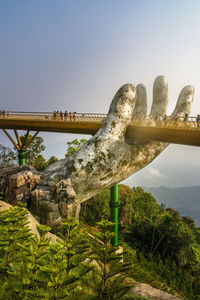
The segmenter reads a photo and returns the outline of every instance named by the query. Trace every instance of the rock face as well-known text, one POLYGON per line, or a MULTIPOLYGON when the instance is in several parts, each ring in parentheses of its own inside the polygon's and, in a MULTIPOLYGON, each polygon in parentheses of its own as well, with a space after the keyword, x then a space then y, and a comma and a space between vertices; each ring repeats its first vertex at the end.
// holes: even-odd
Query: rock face
POLYGON ((43 181, 38 185, 36 189, 31 192, 31 201, 30 210, 33 215, 37 217, 40 222, 49 226, 54 230, 60 230, 60 226, 62 221, 62 218, 66 218, 68 216, 78 219, 80 210, 80 203, 75 202, 76 193, 71 186, 71 182, 69 178, 68 180, 61 180, 58 184, 53 181, 43 181))
MULTIPOLYGON (((146 90, 144 86, 140 84, 136 88, 130 84, 126 84, 120 88, 114 97, 107 116, 101 128, 79 151, 68 158, 57 162, 52 165, 40 174, 28 167, 3 171, 3 180, 0 174, 0 179, 6 199, 12 203, 19 200, 27 202, 31 212, 36 216, 39 221, 48 225, 55 229, 60 226, 61 219, 69 215, 78 217, 81 202, 85 201, 105 189, 123 180, 144 167, 151 162, 167 147, 166 143, 127 139, 126 136, 126 130, 134 114, 146 114, 147 108, 146 90)), ((164 115, 166 112, 168 97, 168 86, 166 80, 163 76, 158 76, 155 81, 153 91, 153 100, 151 112, 151 116, 164 115)), ((172 115, 182 115, 189 113, 191 104, 193 99, 194 89, 188 85, 181 92, 174 111, 172 115)))
POLYGON ((33 167, 27 165, 25 166, 16 166, 11 168, 7 168, 0 170, 0 189, 3 193, 6 201, 9 203, 14 204, 18 202, 19 201, 23 203, 27 203, 30 202, 30 193, 36 186, 39 182, 40 178, 40 176, 33 167))
POLYGON ((76 195, 74 191, 71 187, 71 180, 63 180, 58 183, 51 181, 41 181, 41 174, 32 167, 27 165, 25 166, 17 166, 10 168, 0 170, 0 189, 3 193, 5 201, 10 204, 15 205, 18 201, 22 203, 26 203, 30 211, 40 223, 50 226, 54 230, 60 229, 62 218, 66 218, 68 216, 79 218, 80 204, 74 202, 76 195), (40 188, 40 184, 42 184, 42 188, 40 188))

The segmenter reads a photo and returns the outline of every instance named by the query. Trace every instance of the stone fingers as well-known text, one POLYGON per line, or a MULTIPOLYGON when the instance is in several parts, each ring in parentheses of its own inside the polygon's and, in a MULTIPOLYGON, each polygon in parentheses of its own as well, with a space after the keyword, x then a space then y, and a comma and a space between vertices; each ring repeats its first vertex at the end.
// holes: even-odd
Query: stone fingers
POLYGON ((186 113, 189 115, 194 96, 194 87, 193 87, 189 85, 182 89, 180 93, 177 101, 176 106, 172 114, 172 118, 174 116, 182 116, 186 113))
POLYGON ((137 91, 136 102, 135 107, 133 113, 135 115, 146 115, 147 111, 147 95, 145 86, 143 84, 139 84, 138 86, 137 84, 136 91, 137 91))
POLYGON ((164 76, 159 76, 155 79, 153 89, 153 101, 151 109, 150 115, 156 116, 157 115, 162 115, 162 116, 166 114, 166 112, 168 101, 168 85, 167 81, 164 76))

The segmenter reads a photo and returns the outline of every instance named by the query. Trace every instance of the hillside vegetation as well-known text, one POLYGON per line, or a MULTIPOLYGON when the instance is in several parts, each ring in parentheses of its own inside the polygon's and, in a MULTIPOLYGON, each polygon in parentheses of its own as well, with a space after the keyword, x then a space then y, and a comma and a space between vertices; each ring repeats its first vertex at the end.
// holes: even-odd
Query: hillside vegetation
POLYGON ((191 218, 181 216, 177 210, 159 205, 151 194, 146 192, 141 188, 131 188, 124 185, 119 185, 119 244, 123 246, 124 254, 116 254, 116 247, 112 247, 111 242, 113 235, 110 231, 111 225, 109 221, 110 211, 109 201, 111 191, 107 190, 82 204, 80 216, 80 223, 72 219, 63 220, 63 226, 62 233, 57 233, 60 239, 53 245, 44 234, 52 229, 44 225, 39 226, 40 238, 32 235, 27 226, 25 216, 27 211, 21 207, 16 207, 0 214, 0 299, 50 299, 54 300, 61 299, 97 299, 102 300, 127 299, 143 299, 129 294, 133 282, 143 282, 174 295, 182 299, 195 300, 200 300, 200 228, 196 227, 194 222, 191 218), (131 284, 125 277, 132 278, 131 284))
POLYGON ((143 189, 147 192, 152 194, 156 199, 159 204, 163 203, 166 207, 172 207, 177 210, 178 210, 181 215, 183 215, 191 217, 195 222, 197 226, 200 226, 200 201, 199 203, 200 195, 200 186, 190 186, 175 188, 170 188, 163 186, 156 188, 147 187, 143 187, 143 189))
MULTIPOLYGON (((125 248, 129 249, 129 258, 134 259, 134 267, 132 268, 131 275, 137 281, 149 283, 155 287, 160 288, 171 293, 176 292, 184 299, 200 299, 200 228, 196 227, 194 221, 188 217, 182 217, 179 212, 171 208, 165 209, 163 205, 159 205, 154 197, 140 188, 136 188, 132 189, 124 185, 119 185, 119 234, 121 242, 125 243, 125 248)), ((110 211, 109 204, 109 190, 105 190, 104 192, 96 196, 89 201, 82 204, 81 215, 81 220, 91 225, 93 225, 102 218, 107 219, 110 211)))

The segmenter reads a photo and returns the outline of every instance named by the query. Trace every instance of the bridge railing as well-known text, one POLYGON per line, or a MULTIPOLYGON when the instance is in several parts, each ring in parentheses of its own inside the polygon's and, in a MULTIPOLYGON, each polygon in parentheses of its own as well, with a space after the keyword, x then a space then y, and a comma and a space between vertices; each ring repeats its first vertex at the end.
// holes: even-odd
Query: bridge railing
MULTIPOLYGON (((26 120, 55 122, 64 122, 93 123, 97 123, 101 124, 107 115, 98 113, 88 113, 66 112, 68 113, 60 112, 24 112, 4 111, 0 111, 0 119, 26 120)), ((134 115, 134 116, 129 126, 145 126, 152 127, 169 128, 186 129, 184 128, 193 129, 200 129, 200 123, 197 122, 197 117, 175 116, 163 116, 141 115, 134 115)))
POLYGON ((168 128, 180 128, 178 129, 185 128, 191 129, 194 128, 199 128, 200 130, 200 123, 197 122, 197 118, 195 117, 191 117, 185 118, 185 116, 163 116, 157 117, 149 115, 143 116, 145 115, 135 115, 130 124, 130 126, 145 126, 149 127, 168 128))
POLYGON ((29 112, 17 112, 7 111, 3 113, 1 111, 0 115, 0 119, 7 119, 24 120, 28 120, 49 121, 56 121, 61 122, 65 121, 86 123, 90 122, 94 123, 95 122, 102 123, 106 116, 106 114, 95 113, 80 113, 72 112, 66 113, 54 112, 56 113, 48 112, 37 112, 33 113, 29 112))

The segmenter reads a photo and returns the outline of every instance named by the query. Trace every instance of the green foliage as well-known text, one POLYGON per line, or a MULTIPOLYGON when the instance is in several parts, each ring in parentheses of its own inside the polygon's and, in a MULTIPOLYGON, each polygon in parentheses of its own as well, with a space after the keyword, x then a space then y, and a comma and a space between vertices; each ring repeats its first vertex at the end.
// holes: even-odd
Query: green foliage
MULTIPOLYGON (((58 234, 59 238, 55 244, 51 244, 46 234, 51 228, 44 225, 38 226, 39 236, 31 235, 27 226, 26 217, 27 211, 23 208, 12 208, 5 212, 0 212, 0 299, 53 299, 87 300, 102 299, 141 299, 127 293, 128 288, 125 284, 124 277, 128 276, 139 282, 146 282, 157 288, 187 300, 195 300, 200 298, 199 288, 200 284, 200 229, 196 227, 192 219, 185 217, 181 217, 177 211, 158 205, 153 197, 139 188, 132 190, 128 186, 120 185, 119 190, 120 207, 119 218, 119 237, 123 242, 124 254, 116 254, 117 247, 113 247, 110 242, 113 236, 110 230, 111 223, 107 221, 100 222, 97 227, 93 228, 85 235, 87 226, 83 226, 73 219, 63 220, 62 232, 58 234), (124 263, 120 262, 123 257, 124 263)), ((109 203, 110 197, 108 189, 82 207, 82 220, 94 225, 96 221, 101 220, 102 215, 108 219, 110 211, 109 203)))
POLYGON ((95 225, 95 224, 103 219, 109 220, 108 219, 110 215, 110 208, 109 204, 110 200, 110 191, 111 190, 107 189, 102 192, 96 195, 92 198, 85 202, 81 204, 80 220, 91 225, 95 225))
POLYGON ((0 212, 0 273, 1 275, 8 271, 12 266, 13 261, 19 259, 19 244, 23 241, 27 241, 31 235, 27 226, 27 222, 24 216, 27 214, 27 210, 16 207, 12 207, 14 208, 9 209, 7 213, 3 211, 0 212))
POLYGON ((0 144, 0 169, 1 169, 14 166, 15 164, 16 166, 16 159, 17 157, 15 153, 8 147, 6 147, 0 144))
POLYGON ((47 163, 45 159, 41 154, 37 154, 39 155, 36 157, 34 162, 33 165, 36 170, 41 171, 45 169, 48 165, 48 161, 47 163))
POLYGON ((4 198, 3 192, 0 190, 0 200, 1 202, 4 198))
POLYGON ((67 150, 67 154, 66 152, 65 157, 69 157, 70 156, 74 153, 78 151, 82 146, 82 145, 86 143, 88 141, 85 139, 81 139, 79 142, 78 139, 75 139, 71 142, 67 142, 68 147, 67 150))
MULTIPOLYGON (((91 225, 95 225, 97 221, 98 222, 99 222, 103 219, 108 220, 110 216, 110 189, 107 189, 96 195, 87 201, 81 204, 80 219, 82 221, 91 225)), ((127 224, 131 222, 130 215, 130 207, 133 203, 132 198, 134 194, 130 187, 127 186, 122 184, 119 184, 118 190, 119 196, 119 223, 122 224, 127 224)))
MULTIPOLYGON (((125 242, 124 247, 128 249, 127 253, 125 256, 128 261, 132 261, 133 265, 131 276, 138 281, 150 283, 152 285, 167 292, 174 294, 178 293, 180 297, 184 297, 189 300, 198 299, 200 282, 200 229, 196 227, 193 220, 188 217, 181 217, 178 212, 171 208, 165 209, 162 205, 158 205, 154 197, 139 187, 132 190, 128 187, 124 185, 119 185, 119 238, 125 242)), ((82 204, 81 211, 81 220, 91 225, 93 225, 103 217, 109 218, 110 211, 109 202, 110 197, 108 189, 90 200, 82 204)))
POLYGON ((58 161, 59 159, 53 155, 54 156, 51 156, 49 160, 47 162, 48 166, 58 161))
POLYGON ((68 275, 72 269, 74 269, 74 265, 78 265, 86 258, 85 254, 87 250, 88 251, 87 241, 85 237, 84 233, 82 233, 80 225, 78 221, 77 221, 73 218, 68 218, 67 220, 63 219, 62 228, 63 228, 62 233, 57 233, 61 240, 60 241, 60 242, 63 246, 66 259, 66 271, 68 275))
MULTIPOLYGON (((41 171, 42 171, 50 165, 54 163, 59 160, 55 156, 51 156, 49 160, 47 162, 46 160, 41 153, 42 152, 45 150, 45 147, 43 143, 44 141, 42 137, 37 136, 29 146, 27 150, 26 151, 26 163, 29 165, 33 166, 36 170, 41 171)), ((32 137, 32 135, 28 135, 28 137, 26 141, 26 145, 29 142, 32 137)), ((20 137, 22 144, 25 138, 25 135, 20 137)), ((16 154, 15 156, 17 156, 17 151, 16 154)))
POLYGON ((122 262, 123 258, 123 254, 117 253, 118 247, 116 246, 112 246, 111 241, 114 235, 110 230, 113 223, 106 221, 102 221, 98 223, 98 228, 99 230, 88 237, 89 243, 88 261, 86 265, 92 266, 92 270, 85 276, 81 280, 87 287, 93 291, 95 295, 95 299, 103 300, 112 299, 121 299, 124 294, 129 290, 131 286, 124 283, 124 280, 131 267, 131 264, 129 263, 122 262))
POLYGON ((122 255, 115 253, 116 247, 112 247, 110 241, 112 234, 109 230, 111 224, 106 222, 99 223, 100 231, 95 233, 93 239, 84 234, 84 229, 79 223, 73 219, 63 220, 63 229, 56 243, 52 244, 46 234, 51 228, 44 225, 37 225, 39 236, 32 235, 27 225, 26 216, 27 210, 23 208, 15 207, 0 213, 0 299, 8 300, 12 299, 21 300, 42 299, 46 300, 73 299, 119 299, 127 291, 128 287, 123 284, 124 274, 130 269, 129 264, 118 262, 122 259, 122 255), (94 260, 94 258, 101 268, 101 272, 88 262, 94 260), (90 283, 95 289, 86 290, 85 286, 89 277, 90 283), (96 247, 100 240, 103 244, 102 246, 96 247), (99 285, 96 286, 97 281, 99 285))
MULTIPOLYGON (((45 150, 45 146, 43 144, 44 141, 42 137, 37 136, 29 146, 26 152, 26 160, 27 164, 32 166, 35 167, 35 164, 37 168, 37 164, 40 166, 42 165, 38 162, 37 163, 38 157, 41 163, 42 157, 41 152, 45 150), (40 155, 40 158, 39 156, 40 155)), ((28 135, 26 142, 26 144, 28 144, 32 137, 32 135, 28 135)), ((21 136, 20 137, 22 144, 25 138, 25 135, 21 136)))

